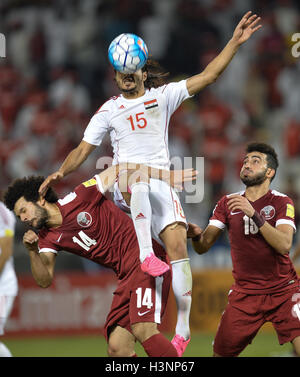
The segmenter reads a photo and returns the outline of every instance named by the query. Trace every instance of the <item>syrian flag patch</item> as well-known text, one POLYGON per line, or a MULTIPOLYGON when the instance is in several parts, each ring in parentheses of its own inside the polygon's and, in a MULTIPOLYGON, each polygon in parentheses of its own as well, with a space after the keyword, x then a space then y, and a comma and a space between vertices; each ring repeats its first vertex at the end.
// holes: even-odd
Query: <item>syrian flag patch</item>
POLYGON ((155 107, 158 107, 158 103, 156 99, 155 99, 148 101, 144 102, 144 106, 146 110, 148 110, 155 107))

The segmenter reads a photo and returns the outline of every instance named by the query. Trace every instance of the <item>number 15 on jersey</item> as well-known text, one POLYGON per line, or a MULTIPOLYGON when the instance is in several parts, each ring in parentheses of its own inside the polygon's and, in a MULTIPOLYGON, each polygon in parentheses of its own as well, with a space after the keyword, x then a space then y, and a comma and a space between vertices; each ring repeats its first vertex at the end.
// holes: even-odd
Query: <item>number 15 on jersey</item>
POLYGON ((132 131, 134 131, 138 129, 142 129, 146 127, 147 125, 147 121, 145 117, 145 113, 143 112, 141 112, 134 115, 130 115, 127 119, 130 123, 132 131))

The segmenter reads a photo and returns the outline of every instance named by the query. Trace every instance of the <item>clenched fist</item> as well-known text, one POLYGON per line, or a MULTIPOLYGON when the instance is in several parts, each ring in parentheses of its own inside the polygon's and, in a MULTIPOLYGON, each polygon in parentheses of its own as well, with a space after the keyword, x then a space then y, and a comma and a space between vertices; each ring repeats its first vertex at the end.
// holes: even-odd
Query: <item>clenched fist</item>
POLYGON ((25 247, 29 250, 37 250, 38 248, 38 241, 39 239, 37 235, 34 231, 30 230, 26 232, 23 237, 23 243, 25 247))

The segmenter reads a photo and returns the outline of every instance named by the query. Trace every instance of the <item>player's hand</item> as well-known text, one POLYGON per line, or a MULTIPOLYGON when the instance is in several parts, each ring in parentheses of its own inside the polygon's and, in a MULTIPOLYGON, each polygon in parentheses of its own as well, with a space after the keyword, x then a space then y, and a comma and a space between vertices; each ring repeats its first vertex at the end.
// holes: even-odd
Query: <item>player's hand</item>
POLYGON ((237 195, 231 195, 227 203, 228 207, 231 212, 236 212, 241 211, 246 215, 251 218, 254 214, 255 210, 248 200, 243 196, 235 194, 237 195))
POLYGON ((39 240, 38 236, 34 231, 30 230, 26 232, 23 237, 23 243, 25 247, 29 250, 35 250, 35 252, 38 248, 38 240, 39 240))
POLYGON ((193 238, 202 234, 203 230, 197 225, 192 223, 188 223, 187 238, 193 238))
POLYGON ((234 31, 232 39, 233 40, 239 45, 240 45, 246 42, 251 36, 251 35, 262 27, 262 25, 257 23, 262 19, 255 14, 253 16, 251 11, 250 11, 246 13, 238 24, 234 31))
POLYGON ((182 190, 183 188, 183 183, 186 182, 192 181, 196 179, 198 174, 198 171, 191 168, 189 169, 179 170, 171 170, 170 173, 170 177, 166 179, 170 185, 171 186, 177 189, 182 190))
POLYGON ((44 198, 49 187, 60 181, 65 176, 59 171, 56 172, 48 176, 41 185, 39 189, 39 193, 42 198, 44 198))

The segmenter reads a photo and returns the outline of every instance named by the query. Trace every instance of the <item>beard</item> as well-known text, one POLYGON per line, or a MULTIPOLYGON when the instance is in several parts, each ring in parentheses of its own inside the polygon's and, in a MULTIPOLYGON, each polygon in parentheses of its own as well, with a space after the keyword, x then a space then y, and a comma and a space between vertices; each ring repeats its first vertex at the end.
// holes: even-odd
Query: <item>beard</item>
POLYGON ((122 85, 123 83, 124 82, 119 83, 117 80, 117 85, 119 89, 122 93, 127 93, 134 94, 138 92, 141 87, 143 82, 139 77, 128 74, 128 75, 132 81, 135 85, 131 88, 128 89, 122 85))
POLYGON ((244 177, 240 176, 240 177, 242 181, 245 185, 247 187, 257 186, 262 184, 266 179, 266 173, 267 169, 263 172, 259 173, 256 175, 252 177, 244 177))
POLYGON ((48 219, 48 214, 45 208, 40 207, 38 204, 35 204, 35 209, 36 207, 35 214, 36 223, 35 225, 31 224, 31 227, 37 230, 39 230, 46 226, 48 219))

